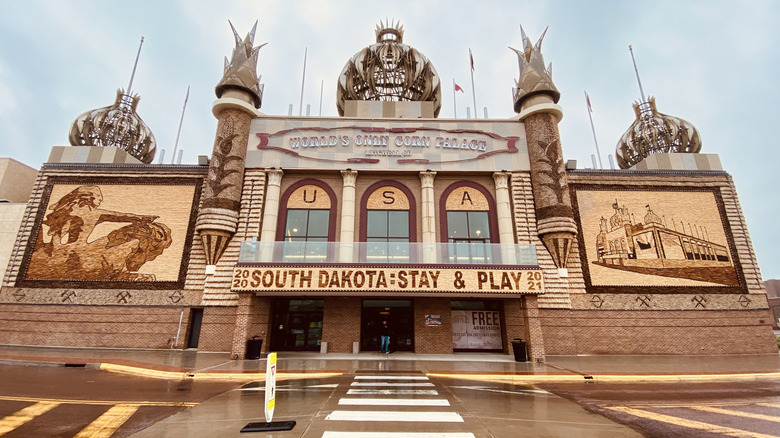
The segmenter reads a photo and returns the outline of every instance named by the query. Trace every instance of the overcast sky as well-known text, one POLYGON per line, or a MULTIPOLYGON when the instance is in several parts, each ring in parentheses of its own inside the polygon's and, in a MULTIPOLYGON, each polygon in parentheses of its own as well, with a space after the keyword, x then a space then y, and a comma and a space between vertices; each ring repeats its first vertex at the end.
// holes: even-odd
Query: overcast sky
POLYGON ((66 145, 69 126, 80 113, 113 103, 116 88, 127 88, 141 37, 146 37, 132 90, 142 97, 137 111, 156 135, 158 149, 166 149, 165 162, 170 162, 187 86, 192 86, 178 148, 184 150, 183 163, 195 163, 198 155, 210 154, 217 123, 211 113, 215 86, 222 74, 224 56, 229 56, 234 45, 229 19, 243 37, 259 19, 255 44, 269 43, 261 50, 258 71, 265 86, 262 113, 286 115, 291 103, 297 116, 305 47, 309 48, 303 108, 310 103, 313 115, 319 115, 321 84, 324 84, 321 115, 336 116, 336 80, 348 58, 375 40, 374 27, 384 18, 399 19, 405 27, 404 42, 418 49, 432 61, 442 79, 443 104, 440 117, 453 117, 453 79, 466 91, 457 95, 458 117, 465 117, 465 107, 472 106, 468 48, 473 49, 478 115, 487 107, 491 119, 514 116, 511 91, 518 74, 517 56, 506 46, 521 47, 520 24, 534 42, 549 25, 543 45, 544 61, 553 63, 553 79, 560 92, 564 117, 559 126, 565 159, 577 159, 579 168, 590 167, 595 148, 583 93, 586 89, 591 98, 596 134, 605 165, 617 142, 635 118, 630 104, 640 96, 628 48, 632 44, 645 93, 656 97, 659 111, 686 119, 699 129, 703 143, 702 152, 719 154, 724 168, 733 176, 764 278, 780 278, 780 244, 776 227, 780 213, 778 191, 780 78, 780 2, 772 0, 735 1, 480 1, 234 1, 23 1, 0 0, 0 152, 36 168, 46 161, 52 145, 66 145))

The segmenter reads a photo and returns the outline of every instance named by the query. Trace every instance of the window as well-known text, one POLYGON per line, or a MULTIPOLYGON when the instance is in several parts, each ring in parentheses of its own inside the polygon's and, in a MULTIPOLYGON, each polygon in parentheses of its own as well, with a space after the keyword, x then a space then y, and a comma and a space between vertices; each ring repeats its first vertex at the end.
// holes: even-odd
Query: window
POLYGON ((409 211, 379 210, 368 210, 367 215, 367 224, 366 240, 367 244, 366 259, 367 263, 405 263, 409 261, 409 211))
POLYGON ((291 263, 302 262, 325 262, 328 254, 328 244, 331 232, 330 220, 331 212, 331 199, 327 192, 320 186, 311 184, 306 184, 293 189, 287 198, 285 219, 282 240, 284 244, 284 260, 291 263))
POLYGON ((415 234, 413 205, 410 201, 411 195, 406 188, 394 183, 380 181, 367 189, 362 201, 366 212, 361 221, 361 240, 365 242, 365 251, 361 250, 361 256, 366 263, 408 263, 413 257, 411 253, 410 242, 414 242, 415 234))
POLYGON ((491 203, 484 191, 472 185, 462 185, 451 190, 445 199, 446 216, 445 216, 447 237, 449 262, 455 264, 487 264, 493 261, 491 245, 492 241, 490 213, 491 203))

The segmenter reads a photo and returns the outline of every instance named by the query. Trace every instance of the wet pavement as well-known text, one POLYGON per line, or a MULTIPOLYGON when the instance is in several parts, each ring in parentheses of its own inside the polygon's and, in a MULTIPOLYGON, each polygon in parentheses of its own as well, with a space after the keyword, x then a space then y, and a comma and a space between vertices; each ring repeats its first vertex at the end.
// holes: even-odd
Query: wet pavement
MULTIPOLYGON (((763 381, 780 382, 780 355, 680 356, 548 356, 545 363, 515 362, 512 356, 501 354, 463 353, 443 355, 422 355, 400 352, 387 355, 371 352, 357 354, 279 353, 277 380, 277 405, 274 421, 298 421, 293 431, 241 434, 240 429, 249 422, 263 422, 265 360, 231 360, 229 354, 174 350, 129 350, 0 346, 0 364, 90 364, 103 370, 165 380, 216 380, 239 382, 234 388, 169 417, 134 435, 139 437, 232 436, 354 438, 405 436, 459 438, 534 436, 646 436, 631 427, 616 422, 571 396, 560 397, 548 389, 564 384, 578 392, 594 382, 603 385, 670 385, 709 382, 717 387, 739 382, 760 388, 763 381)), ((623 386, 616 393, 631 387, 623 386)))

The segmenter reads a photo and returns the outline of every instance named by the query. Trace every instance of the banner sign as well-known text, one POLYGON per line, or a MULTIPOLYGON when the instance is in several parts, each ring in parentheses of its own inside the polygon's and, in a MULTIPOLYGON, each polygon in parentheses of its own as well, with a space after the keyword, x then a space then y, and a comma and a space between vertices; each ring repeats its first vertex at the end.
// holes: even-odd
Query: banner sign
POLYGON ((498 350, 502 349, 502 339, 500 317, 499 311, 477 310, 452 310, 452 328, 453 348, 458 349, 485 350, 498 350))
POLYGON ((502 294, 544 294, 544 283, 541 269, 503 269, 499 268, 479 269, 427 269, 399 268, 327 267, 314 268, 310 267, 287 266, 285 267, 235 267, 231 283, 231 291, 264 291, 273 292, 296 291, 334 291, 349 292, 354 291, 421 292, 460 292, 502 294))
POLYGON ((277 353, 273 352, 268 354, 267 360, 265 380, 265 417, 267 423, 271 423, 275 406, 275 393, 277 353))

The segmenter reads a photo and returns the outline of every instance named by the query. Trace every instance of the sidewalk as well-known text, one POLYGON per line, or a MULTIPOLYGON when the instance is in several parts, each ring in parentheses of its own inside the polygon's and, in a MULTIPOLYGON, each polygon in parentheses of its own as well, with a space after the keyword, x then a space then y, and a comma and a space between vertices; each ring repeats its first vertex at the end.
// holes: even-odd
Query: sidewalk
MULTIPOLYGON (((286 380, 326 375, 353 374, 364 370, 388 372, 417 372, 444 377, 510 382, 557 381, 575 382, 586 380, 618 381, 623 380, 637 381, 708 380, 780 379, 780 355, 678 356, 628 356, 606 355, 572 356, 548 356, 545 363, 515 362, 512 355, 481 353, 464 353, 433 355, 398 352, 386 355, 375 352, 353 354, 293 352, 279 352, 278 357, 278 379, 286 380)), ((266 360, 231 360, 228 353, 201 352, 189 350, 154 350, 45 347, 0 345, 0 362, 80 366, 89 365, 110 371, 156 378, 174 379, 233 380, 247 381, 263 379, 266 360)))

